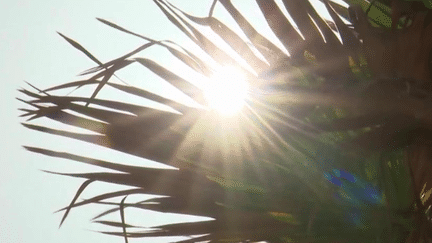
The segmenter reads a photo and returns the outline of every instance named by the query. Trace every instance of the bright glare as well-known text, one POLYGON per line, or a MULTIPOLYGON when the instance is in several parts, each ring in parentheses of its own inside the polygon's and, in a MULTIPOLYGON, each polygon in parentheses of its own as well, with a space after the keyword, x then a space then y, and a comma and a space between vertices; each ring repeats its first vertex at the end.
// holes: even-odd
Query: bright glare
POLYGON ((225 67, 217 71, 212 77, 209 84, 206 88, 205 95, 211 109, 215 110, 221 114, 226 116, 230 116, 235 114, 240 111, 244 104, 248 89, 248 86, 245 79, 243 74, 235 68, 225 67))

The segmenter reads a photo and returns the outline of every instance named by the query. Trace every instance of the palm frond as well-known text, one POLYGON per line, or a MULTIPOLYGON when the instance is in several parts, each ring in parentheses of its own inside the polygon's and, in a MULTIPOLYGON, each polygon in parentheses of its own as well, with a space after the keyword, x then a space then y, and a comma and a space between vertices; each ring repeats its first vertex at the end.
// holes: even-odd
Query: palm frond
MULTIPOLYGON (((208 17, 196 17, 163 0, 153 0, 167 19, 184 33, 206 56, 167 40, 157 41, 103 19, 98 20, 115 29, 142 39, 147 43, 116 59, 103 63, 77 42, 61 34, 65 40, 99 65, 81 73, 92 77, 33 92, 25 89, 19 90, 31 100, 19 99, 33 109, 21 109, 30 120, 42 117, 98 133, 94 135, 58 130, 50 127, 23 123, 29 129, 94 144, 173 166, 179 169, 159 169, 134 166, 63 152, 26 146, 28 151, 43 155, 98 166, 115 172, 66 173, 50 172, 54 174, 85 179, 69 206, 59 210, 64 212, 62 224, 72 209, 91 204, 108 204, 114 207, 96 216, 93 222, 113 227, 118 231, 100 233, 122 237, 127 243, 129 238, 164 236, 197 236, 184 242, 208 241, 213 242, 399 242, 425 233, 414 233, 412 226, 415 201, 420 194, 413 189, 425 184, 424 180, 411 182, 412 176, 403 165, 405 146, 413 141, 394 138, 421 131, 432 124, 425 101, 409 95, 400 100, 406 88, 374 81, 369 72, 377 73, 380 68, 363 49, 371 42, 370 23, 390 28, 381 22, 391 17, 391 8, 383 3, 375 4, 368 19, 364 14, 370 2, 363 0, 347 0, 349 8, 332 1, 322 0, 331 18, 325 20, 309 1, 301 0, 278 1, 256 0, 257 5, 269 27, 284 47, 279 47, 256 29, 230 0, 215 1, 208 17), (209 108, 202 87, 170 70, 170 66, 158 63, 150 58, 136 57, 140 52, 154 46, 164 47, 190 71, 208 80, 219 66, 232 66, 243 72, 251 87, 246 106, 236 118, 222 118, 209 108), (195 101, 195 105, 187 105, 168 96, 154 93, 145 88, 116 84, 110 80, 117 72, 132 64, 136 64, 164 80, 195 101), (211 217, 213 220, 162 225, 152 228, 129 224, 125 208, 211 217), (165 105, 170 111, 99 98, 98 93, 107 86, 125 94, 165 105), (78 202, 79 195, 92 182, 106 182, 133 187, 127 190, 106 193, 78 202), (238 33, 213 15, 213 7, 224 8, 243 33, 238 33), (88 97, 55 95, 69 88, 79 88, 90 85, 97 86, 88 97), (165 196, 132 203, 126 197, 132 194, 154 194, 165 196), (224 41, 234 54, 203 33, 203 27, 224 41), (111 213, 121 213, 121 222, 99 219, 111 213), (119 203, 105 201, 123 196, 119 203), (284 15, 285 9, 295 23, 284 15), (225 129, 229 122, 235 129, 225 129), (417 116, 423 115, 419 126, 417 116), (399 212, 409 212, 409 218, 399 212)), ((423 30, 427 38, 431 37, 430 25, 423 30)))

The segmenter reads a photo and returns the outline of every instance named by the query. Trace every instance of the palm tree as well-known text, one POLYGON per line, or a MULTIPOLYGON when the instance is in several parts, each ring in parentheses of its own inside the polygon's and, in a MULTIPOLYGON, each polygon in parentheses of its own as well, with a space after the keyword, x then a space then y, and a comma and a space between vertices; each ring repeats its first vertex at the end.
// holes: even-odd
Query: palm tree
POLYGON ((62 224, 72 209, 91 204, 108 204, 114 207, 93 218, 94 222, 116 228, 102 233, 123 237, 126 242, 133 237, 167 236, 195 236, 181 242, 259 242, 427 242, 432 239, 431 208, 431 138, 430 129, 432 122, 430 112, 432 31, 430 1, 416 2, 344 0, 349 7, 337 1, 321 0, 330 15, 326 20, 308 0, 281 1, 282 5, 272 0, 255 1, 270 28, 288 53, 257 31, 230 0, 213 1, 208 17, 198 17, 187 14, 164 0, 153 0, 165 16, 199 47, 193 50, 184 48, 172 41, 157 41, 102 19, 97 20, 118 30, 142 39, 147 42, 129 53, 104 64, 77 42, 61 34, 63 38, 98 64, 81 74, 91 77, 42 90, 35 88, 38 92, 20 90, 32 100, 21 100, 34 109, 22 109, 30 120, 43 117, 99 133, 92 135, 64 131, 28 123, 22 124, 27 128, 91 143, 174 166, 179 170, 128 166, 112 161, 105 161, 79 155, 26 146, 29 151, 49 156, 68 159, 109 169, 117 172, 69 173, 51 173, 85 179, 69 206, 58 211, 64 212, 62 224), (212 105, 204 85, 193 83, 153 60, 136 56, 142 51, 153 46, 163 47, 184 64, 186 72, 198 75, 206 82, 218 73, 219 66, 237 69, 249 84, 249 92, 240 113, 230 116, 221 116, 212 105), (141 65, 174 86, 195 101, 195 105, 187 105, 164 95, 153 93, 142 88, 111 82, 115 73, 133 63, 141 65), (125 207, 211 217, 213 220, 165 225, 144 230, 127 222, 125 207), (97 98, 98 93, 106 85, 127 94, 151 100, 169 107, 170 111, 97 98), (99 181, 130 186, 128 190, 109 192, 79 201, 80 194, 92 183, 99 181), (238 34, 212 15, 215 7, 221 7, 227 11, 241 30, 238 34), (68 88, 78 88, 96 84, 96 90, 88 97, 54 94, 68 88), (213 33, 237 53, 232 55, 201 32, 203 26, 213 33), (156 194, 165 196, 138 202, 125 202, 130 194, 156 194), (102 220, 103 215, 119 213, 121 221, 102 220), (122 197, 116 204, 105 200, 122 197), (282 10, 286 10, 292 20, 287 19, 282 10))

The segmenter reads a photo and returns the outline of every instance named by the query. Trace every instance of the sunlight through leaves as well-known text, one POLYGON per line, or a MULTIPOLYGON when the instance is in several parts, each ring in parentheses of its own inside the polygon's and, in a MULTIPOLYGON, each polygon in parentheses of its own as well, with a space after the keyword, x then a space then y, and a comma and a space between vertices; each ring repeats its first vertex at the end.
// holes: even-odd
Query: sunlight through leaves
POLYGON ((215 110, 222 115, 227 116, 231 116, 235 114, 240 111, 244 104, 246 96, 247 96, 248 86, 243 74, 238 70, 232 67, 224 67, 215 72, 211 78, 209 83, 204 92, 210 106, 210 109, 215 110))

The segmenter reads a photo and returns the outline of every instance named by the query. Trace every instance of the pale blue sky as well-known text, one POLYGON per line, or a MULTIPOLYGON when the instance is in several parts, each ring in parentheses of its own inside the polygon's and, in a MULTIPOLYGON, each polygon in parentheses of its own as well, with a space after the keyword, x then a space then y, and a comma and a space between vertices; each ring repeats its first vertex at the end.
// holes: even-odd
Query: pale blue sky
MULTIPOLYGON (((30 242, 28 243, 123 242, 121 238, 94 233, 89 230, 107 230, 107 228, 96 227, 88 221, 104 209, 97 206, 73 210, 61 229, 57 229, 62 215, 52 213, 70 202, 82 180, 42 173, 41 169, 63 172, 84 172, 95 168, 81 165, 75 162, 50 158, 26 152, 21 145, 38 146, 55 150, 80 153, 102 159, 127 158, 128 163, 143 164, 142 160, 99 148, 95 149, 75 141, 26 130, 19 124, 25 120, 17 117, 20 113, 17 108, 25 106, 14 98, 23 96, 16 91, 21 87, 30 88, 22 81, 26 80, 40 88, 44 88, 78 79, 76 75, 86 69, 94 66, 93 62, 70 45, 55 32, 58 31, 79 42, 103 62, 113 59, 143 44, 142 40, 115 30, 97 21, 96 16, 118 24, 131 30, 155 39, 171 39, 183 44, 187 41, 186 37, 169 22, 151 0, 75 0, 71 1, 61 0, 5 0, 0 3, 0 79, 2 84, 1 95, 1 123, 0 160, 1 164, 0 177, 0 242, 7 243, 30 242)), ((172 2, 188 12, 203 16, 207 14, 212 1, 194 0, 177 0, 172 2)), ((96 184, 90 186, 82 196, 87 197, 119 188, 106 184, 96 184)), ((150 214, 130 219, 137 222, 144 218, 144 225, 156 224, 162 220, 174 217, 150 214)), ((132 72, 119 74, 120 77, 133 84, 147 78, 144 73, 132 72)), ((250 21, 262 22, 252 5, 242 5, 250 21)), ((155 48, 142 55, 151 56, 162 62, 170 61, 155 48)), ((257 26, 265 37, 273 35, 264 26, 257 26)), ((162 86, 158 84, 148 88, 160 91, 162 86)), ((37 124, 46 124, 46 120, 41 119, 37 124)), ((153 239, 148 241, 140 240, 138 242, 157 242, 153 239)), ((237 4, 244 1, 232 1, 237 4)), ((103 94, 109 96, 110 92, 103 94)))

